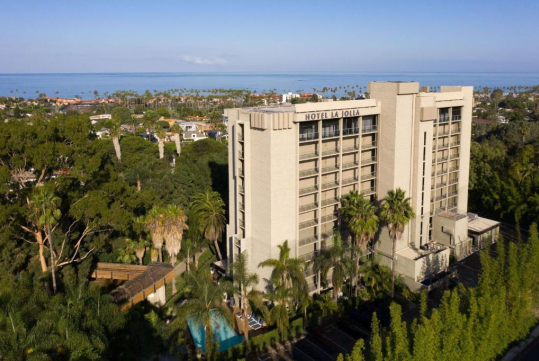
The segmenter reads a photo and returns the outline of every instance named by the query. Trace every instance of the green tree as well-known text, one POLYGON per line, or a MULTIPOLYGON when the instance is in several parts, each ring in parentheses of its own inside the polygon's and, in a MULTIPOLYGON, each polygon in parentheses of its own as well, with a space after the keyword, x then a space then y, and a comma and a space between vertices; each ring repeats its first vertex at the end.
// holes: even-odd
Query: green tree
POLYGON ((399 188, 395 190, 389 190, 382 203, 380 215, 381 220, 385 223, 388 229, 390 238, 392 239, 393 246, 392 247, 392 280, 391 297, 394 298, 395 280, 395 271, 396 243, 401 237, 404 231, 405 226, 416 216, 410 203, 411 199, 405 196, 405 191, 399 188))
POLYGON ((219 245, 226 222, 225 213, 225 205, 219 194, 214 191, 207 190, 206 192, 197 194, 193 199, 191 206, 191 215, 196 219, 195 221, 204 237, 210 241, 212 241, 219 259, 220 261, 222 257, 219 245))
POLYGON ((380 329, 380 324, 376 312, 373 315, 371 325, 370 351, 370 361, 384 361, 382 339, 380 334, 381 330, 380 329))
POLYGON ((258 267, 272 267, 271 280, 275 287, 282 287, 286 289, 291 289, 294 283, 297 283, 304 278, 303 273, 305 265, 305 261, 298 258, 290 258, 290 250, 287 239, 282 245, 278 245, 279 249, 279 257, 276 259, 269 259, 260 263, 258 267))
POLYGON ((164 210, 160 207, 153 207, 148 213, 145 218, 146 227, 147 227, 150 233, 153 245, 157 249, 159 256, 158 255, 159 262, 163 262, 162 253, 162 249, 164 241, 165 225, 165 214, 164 210))

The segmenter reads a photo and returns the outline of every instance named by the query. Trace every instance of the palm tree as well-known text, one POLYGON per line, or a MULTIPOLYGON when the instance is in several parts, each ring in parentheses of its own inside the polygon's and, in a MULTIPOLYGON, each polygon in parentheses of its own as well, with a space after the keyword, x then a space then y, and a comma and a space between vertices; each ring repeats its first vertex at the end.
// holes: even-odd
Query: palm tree
POLYGON ((139 265, 143 265, 143 260, 146 250, 150 245, 150 243, 146 240, 142 238, 141 238, 137 241, 133 241, 133 245, 137 259, 138 259, 139 265))
MULTIPOLYGON (((342 206, 340 209, 343 219, 347 224, 353 240, 353 245, 359 247, 360 251, 364 253, 379 228, 379 220, 376 214, 376 208, 370 201, 357 191, 353 191, 341 199, 342 206)), ((357 296, 359 278, 359 267, 360 257, 356 257, 357 261, 356 270, 354 277, 354 288, 355 296, 357 296)))
POLYGON ((34 195, 31 202, 38 216, 39 225, 42 226, 45 231, 49 244, 51 263, 51 271, 53 286, 53 292, 56 293, 57 286, 56 281, 55 268, 54 251, 52 233, 52 228, 61 217, 61 211, 59 208, 61 201, 59 197, 55 196, 53 192, 41 186, 34 195))
POLYGON ((120 162, 121 162, 121 149, 120 145, 119 140, 121 133, 121 129, 119 124, 118 123, 114 123, 112 127, 109 129, 110 137, 112 138, 115 151, 117 157, 120 162))
POLYGON ((245 337, 245 342, 248 343, 248 307, 251 300, 256 302, 259 298, 258 293, 253 287, 257 285, 259 281, 258 274, 249 272, 248 265, 248 259, 247 252, 245 251, 235 257, 236 259, 232 265, 233 277, 240 305, 243 324, 243 333, 245 337))
POLYGON ((281 286, 289 290, 295 282, 304 279, 303 269, 304 271, 305 262, 303 259, 295 258, 290 258, 290 250, 287 239, 282 245, 278 245, 279 249, 279 259, 269 259, 260 263, 258 267, 273 267, 273 270, 271 274, 271 280, 275 288, 281 286))
POLYGON ((165 208, 165 217, 163 225, 164 230, 163 235, 167 252, 169 255, 172 266, 174 266, 177 258, 177 256, 181 249, 181 242, 183 238, 183 231, 188 228, 186 222, 187 218, 180 206, 170 205, 165 208))
POLYGON ((293 294, 292 289, 282 286, 278 286, 273 292, 264 294, 264 297, 271 301, 273 305, 269 313, 269 320, 271 324, 276 326, 281 336, 289 326, 289 322, 290 316, 289 311, 293 294))
POLYGON ((156 136, 158 140, 159 158, 159 159, 163 159, 164 157, 164 143, 166 135, 166 130, 163 128, 159 126, 156 131, 156 136))
POLYGON ((178 124, 174 124, 170 129, 173 134, 174 132, 174 140, 175 142, 177 155, 180 156, 181 152, 181 128, 178 124))
POLYGON ((394 298, 395 280, 395 267, 396 245, 397 241, 400 239, 408 222, 416 216, 410 203, 411 199, 405 195, 405 191, 399 188, 395 190, 389 190, 385 198, 381 207, 380 218, 386 225, 393 243, 392 248, 392 257, 391 264, 392 274, 391 297, 394 298))
POLYGON ((342 241, 340 235, 337 231, 333 237, 333 245, 329 248, 323 249, 319 256, 314 260, 313 271, 321 274, 321 280, 328 281, 328 273, 332 269, 331 282, 333 286, 333 296, 336 303, 338 300, 338 296, 345 282, 354 272, 356 262, 353 257, 352 248, 342 241))
POLYGON ((206 192, 197 194, 193 199, 191 206, 191 213, 194 217, 200 231, 208 241, 213 241, 219 260, 223 259, 218 244, 220 240, 226 224, 225 209, 225 205, 221 197, 218 192, 207 190, 206 192))
POLYGON ((214 283, 208 269, 202 269, 198 272, 193 272, 189 273, 187 281, 189 296, 186 301, 182 306, 178 308, 178 318, 185 321, 189 320, 194 327, 204 327, 206 347, 209 360, 216 350, 214 339, 214 331, 215 323, 211 321, 217 319, 233 328, 233 317, 223 297, 224 294, 231 295, 234 291, 233 285, 228 281, 222 281, 218 283, 214 283))
POLYGON ((145 222, 146 226, 150 232, 152 242, 155 248, 158 252, 158 258, 159 262, 162 262, 162 248, 164 241, 164 223, 165 219, 163 210, 159 207, 153 207, 148 213, 145 218, 145 222))

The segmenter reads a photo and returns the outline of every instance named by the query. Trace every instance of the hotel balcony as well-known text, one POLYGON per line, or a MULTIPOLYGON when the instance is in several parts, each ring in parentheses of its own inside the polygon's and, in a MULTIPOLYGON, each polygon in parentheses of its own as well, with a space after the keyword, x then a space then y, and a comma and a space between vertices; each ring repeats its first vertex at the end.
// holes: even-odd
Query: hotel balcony
POLYGON ((371 188, 367 188, 361 189, 361 193, 365 196, 368 196, 374 194, 376 191, 376 187, 369 187, 371 188))
POLYGON ((312 219, 310 220, 304 221, 299 223, 299 230, 301 230, 312 227, 316 226, 318 223, 318 219, 312 219))
POLYGON ((353 128, 349 128, 343 129, 343 136, 347 136, 360 134, 359 133, 359 127, 355 127, 353 128))
POLYGON ((322 133, 322 138, 328 138, 339 137, 340 135, 340 130, 324 130, 323 128, 322 133))
POLYGON ((242 151, 238 151, 238 158, 242 160, 243 158, 244 160, 244 152, 242 151))
MULTIPOLYGON (((315 275, 315 274, 312 268, 310 267, 304 270, 304 277, 307 278, 312 276, 315 275)), ((313 284, 313 287, 314 285, 316 290, 316 285, 313 284)), ((314 289, 313 290, 314 292, 314 289)))
POLYGON ((314 235, 312 236, 306 237, 299 240, 298 244, 300 247, 304 246, 317 242, 318 238, 316 235, 314 235))
POLYGON ((454 142, 453 142, 449 145, 452 147, 458 146, 460 145, 460 141, 456 141, 454 142))
POLYGON ((338 219, 338 215, 339 214, 336 213, 327 215, 321 217, 321 223, 324 223, 337 220, 338 219))
POLYGON ((339 203, 339 198, 337 197, 333 197, 328 199, 323 200, 321 204, 322 206, 323 207, 334 204, 339 203))
POLYGON ((446 198, 447 196, 447 194, 442 194, 437 196, 436 196, 435 200, 438 201, 446 198))
POLYGON ((335 148, 327 149, 322 152, 322 156, 326 156, 338 154, 339 152, 339 148, 337 147, 335 148))
POLYGON ((461 128, 459 127, 460 128, 452 129, 451 132, 453 134, 457 134, 461 132, 461 128))
POLYGON ((362 144, 361 148, 363 149, 367 149, 374 148, 377 146, 377 142, 375 141, 371 142, 367 142, 363 143, 362 144))
POLYGON ((363 174, 362 173, 361 178, 362 181, 374 178, 376 177, 376 172, 372 172, 367 174, 363 174))
POLYGON ((245 192, 245 187, 243 185, 239 185, 239 193, 244 194, 245 192))
POLYGON ((342 180, 342 184, 343 186, 346 185, 354 183, 358 181, 359 179, 356 175, 355 177, 347 178, 342 180))
POLYGON ((342 170, 356 167, 360 164, 359 163, 358 161, 352 161, 354 162, 350 162, 344 163, 342 165, 342 169, 344 169, 342 170))
POLYGON ((313 151, 315 152, 309 152, 301 153, 299 157, 300 160, 304 160, 306 159, 318 157, 319 154, 318 151, 313 151))
POLYGON ((334 172, 339 170, 339 165, 337 164, 332 165, 323 167, 322 168, 322 173, 327 173, 334 172))
POLYGON ((449 146, 448 142, 447 144, 438 145, 438 148, 436 149, 440 150, 447 149, 449 146))
POLYGON ((453 115, 451 120, 454 122, 462 120, 461 119, 461 115, 453 115))
POLYGON ((319 136, 319 133, 315 132, 316 133, 300 133, 299 136, 299 141, 302 142, 317 140, 319 136))
POLYGON ((455 184, 458 183, 459 179, 458 181, 458 178, 454 178, 456 179, 450 179, 449 181, 449 185, 455 184))
POLYGON ((313 168, 300 171, 299 173, 299 177, 301 178, 311 176, 317 174, 318 174, 319 171, 317 167, 313 168))
POLYGON ((355 152, 355 151, 359 150, 359 146, 357 145, 353 145, 349 146, 343 147, 343 153, 355 152))
POLYGON ((241 211, 245 211, 245 204, 243 203, 239 203, 239 210, 241 211))
POLYGON ((438 157, 436 160, 437 163, 444 162, 448 160, 448 156, 441 156, 443 157, 438 157))
POLYGON ((446 114, 441 114, 439 118, 439 123, 445 123, 449 122, 449 115, 448 113, 446 114))
POLYGON ((244 229, 245 229, 245 221, 243 219, 239 219, 239 226, 244 229))
POLYGON ((302 195, 303 195, 316 192, 318 191, 318 186, 316 185, 311 186, 302 188, 299 189, 299 194, 302 195))
POLYGON ((317 290, 318 288, 317 284, 308 284, 308 288, 309 292, 313 292, 317 290))
POLYGON ((244 177, 244 172, 243 168, 240 168, 238 171, 239 176, 244 177))
POLYGON ((456 154, 451 154, 450 157, 451 160, 459 158, 459 153, 454 153, 456 154))
POLYGON ((439 188, 447 185, 447 182, 441 182, 437 184, 436 183, 436 188, 439 188))
POLYGON ((447 171, 447 169, 441 169, 437 171, 436 174, 438 175, 445 174, 447 171))
POLYGON ((377 132, 377 125, 373 125, 369 126, 363 126, 362 128, 362 132, 363 134, 368 133, 377 132))
POLYGON ((361 164, 364 165, 371 164, 376 162, 376 156, 372 156, 374 157, 366 158, 365 158, 361 160, 361 164))
POLYGON ((339 181, 331 181, 333 182, 328 182, 323 184, 322 186, 322 190, 324 190, 337 187, 339 186, 339 181))
POLYGON ((320 236, 320 240, 323 241, 324 241, 333 237, 335 231, 338 231, 338 228, 334 228, 329 231, 325 232, 323 232, 320 236))
POLYGON ((440 137, 445 136, 447 136, 449 134, 449 130, 441 130, 439 131, 435 133, 434 132, 434 136, 440 137))
POLYGON ((298 258, 300 258, 304 260, 305 262, 309 262, 313 260, 317 255, 318 252, 317 251, 313 251, 299 256, 298 258))
POLYGON ((459 166, 458 165, 454 167, 451 167, 449 170, 449 172, 454 172, 459 170, 459 166))
POLYGON ((243 133, 239 133, 238 136, 238 140, 241 142, 245 141, 244 140, 244 135, 243 133))
POLYGON ((455 196, 458 195, 458 189, 454 190, 450 192, 449 193, 449 197, 455 196))
POLYGON ((306 204, 302 206, 299 207, 299 213, 302 213, 310 211, 318 208, 318 202, 314 202, 312 203, 306 204))

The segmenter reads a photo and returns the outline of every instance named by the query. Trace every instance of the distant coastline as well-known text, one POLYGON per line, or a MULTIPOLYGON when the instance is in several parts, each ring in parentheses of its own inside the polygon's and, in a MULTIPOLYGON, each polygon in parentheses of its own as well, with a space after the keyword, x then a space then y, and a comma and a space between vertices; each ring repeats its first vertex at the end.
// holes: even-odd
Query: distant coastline
POLYGON ((101 96, 127 90, 142 93, 147 90, 160 92, 175 89, 196 89, 201 90, 220 89, 246 89, 257 92, 274 91, 278 93, 303 91, 308 92, 325 87, 360 87, 364 90, 369 81, 418 81, 425 86, 458 85, 470 85, 476 87, 487 87, 534 86, 539 85, 539 72, 324 72, 189 72, 171 73, 167 72, 115 73, 13 73, 0 74, 0 96, 15 96, 27 98, 34 98, 43 93, 49 96, 54 96, 72 98, 77 96, 83 99, 93 99, 95 90, 101 96))

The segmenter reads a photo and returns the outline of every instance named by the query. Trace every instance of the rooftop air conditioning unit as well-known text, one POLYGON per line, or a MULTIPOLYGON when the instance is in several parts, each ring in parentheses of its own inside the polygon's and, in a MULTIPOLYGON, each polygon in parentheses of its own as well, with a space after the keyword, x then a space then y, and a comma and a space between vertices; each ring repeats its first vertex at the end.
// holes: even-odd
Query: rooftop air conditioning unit
POLYGON ((467 212, 467 215, 470 220, 474 220, 478 218, 478 214, 473 213, 469 212, 468 214, 467 212))

